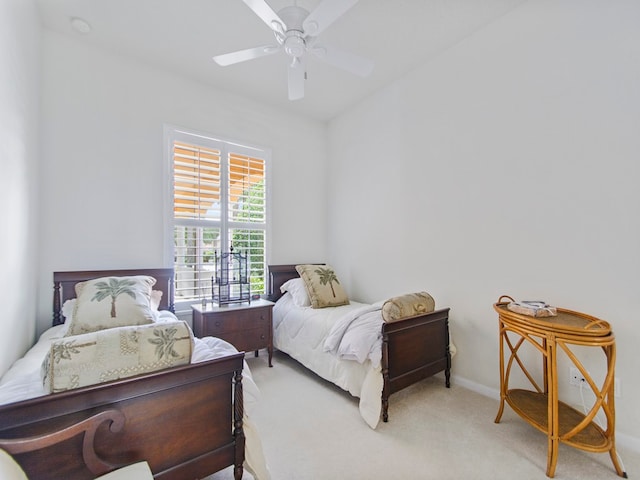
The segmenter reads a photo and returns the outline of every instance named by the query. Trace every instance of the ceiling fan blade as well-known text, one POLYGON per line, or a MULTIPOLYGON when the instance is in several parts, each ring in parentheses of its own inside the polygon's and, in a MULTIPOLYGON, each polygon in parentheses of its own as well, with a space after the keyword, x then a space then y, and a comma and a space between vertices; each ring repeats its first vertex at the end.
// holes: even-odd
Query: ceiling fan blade
POLYGON ((305 35, 316 36, 330 25, 359 1, 357 0, 324 0, 308 16, 303 23, 303 26, 305 35))
POLYGON ((285 28, 285 24, 281 19, 266 2, 265 0, 243 0, 246 5, 253 10, 256 15, 262 19, 264 23, 272 29, 281 32, 283 32, 285 28))
POLYGON ((304 85, 306 74, 306 70, 303 58, 295 58, 288 68, 288 96, 289 100, 297 100, 304 97, 304 85))
POLYGON ((222 66, 226 66, 274 54, 280 50, 281 46, 271 45, 266 45, 264 46, 256 47, 220 55, 214 56, 213 59, 216 63, 222 66))
POLYGON ((372 71, 374 67, 374 62, 370 60, 351 53, 340 50, 333 47, 329 47, 322 45, 316 45, 311 50, 317 57, 332 65, 345 70, 362 77, 368 76, 372 71))

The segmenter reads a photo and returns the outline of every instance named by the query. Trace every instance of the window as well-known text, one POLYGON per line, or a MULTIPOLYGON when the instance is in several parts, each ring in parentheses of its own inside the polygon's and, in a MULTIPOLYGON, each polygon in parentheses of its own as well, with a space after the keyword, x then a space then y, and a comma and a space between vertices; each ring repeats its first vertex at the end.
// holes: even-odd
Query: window
POLYGON ((166 127, 166 146, 170 167, 171 227, 166 234, 174 239, 171 243, 171 254, 175 272, 176 302, 192 302, 204 298, 211 298, 216 254, 230 251, 247 253, 251 294, 265 294, 266 244, 268 235, 267 208, 267 173, 269 150, 217 139, 208 136, 166 127))

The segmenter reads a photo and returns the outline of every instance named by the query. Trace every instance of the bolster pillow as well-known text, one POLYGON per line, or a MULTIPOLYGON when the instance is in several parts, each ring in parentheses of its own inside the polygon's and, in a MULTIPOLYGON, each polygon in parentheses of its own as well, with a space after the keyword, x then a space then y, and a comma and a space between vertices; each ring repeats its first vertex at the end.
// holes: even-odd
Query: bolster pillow
POLYGON ((407 318, 413 317, 434 311, 435 307, 435 301, 429 293, 425 292, 416 292, 394 297, 386 301, 382 307, 382 315, 383 319, 387 324, 407 318))
POLYGON ((173 321, 151 324, 112 328, 84 334, 65 337, 52 343, 49 351, 42 364, 41 374, 45 391, 54 393, 110 381, 190 363, 193 347, 192 332, 184 321, 173 321))

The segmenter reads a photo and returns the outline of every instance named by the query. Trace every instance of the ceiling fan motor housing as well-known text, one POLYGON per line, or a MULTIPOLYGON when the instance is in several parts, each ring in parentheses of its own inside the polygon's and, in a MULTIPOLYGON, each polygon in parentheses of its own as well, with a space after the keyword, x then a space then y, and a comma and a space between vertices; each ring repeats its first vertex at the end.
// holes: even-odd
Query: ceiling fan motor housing
POLYGON ((295 58, 300 57, 305 54, 306 48, 306 43, 304 39, 300 33, 296 31, 288 31, 287 36, 284 42, 284 49, 287 54, 295 58))
POLYGON ((304 33, 303 23, 310 13, 303 8, 296 6, 287 6, 279 11, 278 15, 284 23, 285 37, 283 44, 285 52, 290 56, 296 58, 303 56, 306 51, 306 41, 304 33))

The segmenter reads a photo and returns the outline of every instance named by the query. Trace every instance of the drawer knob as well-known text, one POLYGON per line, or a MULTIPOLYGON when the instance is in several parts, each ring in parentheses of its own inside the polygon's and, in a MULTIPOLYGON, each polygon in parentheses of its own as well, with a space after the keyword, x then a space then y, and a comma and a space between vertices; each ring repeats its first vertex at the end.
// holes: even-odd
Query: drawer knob
POLYGON ((263 334, 261 334, 261 339, 264 340, 265 339, 265 335, 263 334))
POLYGON ((215 326, 219 327, 220 325, 220 321, 216 321, 215 324, 215 326))

